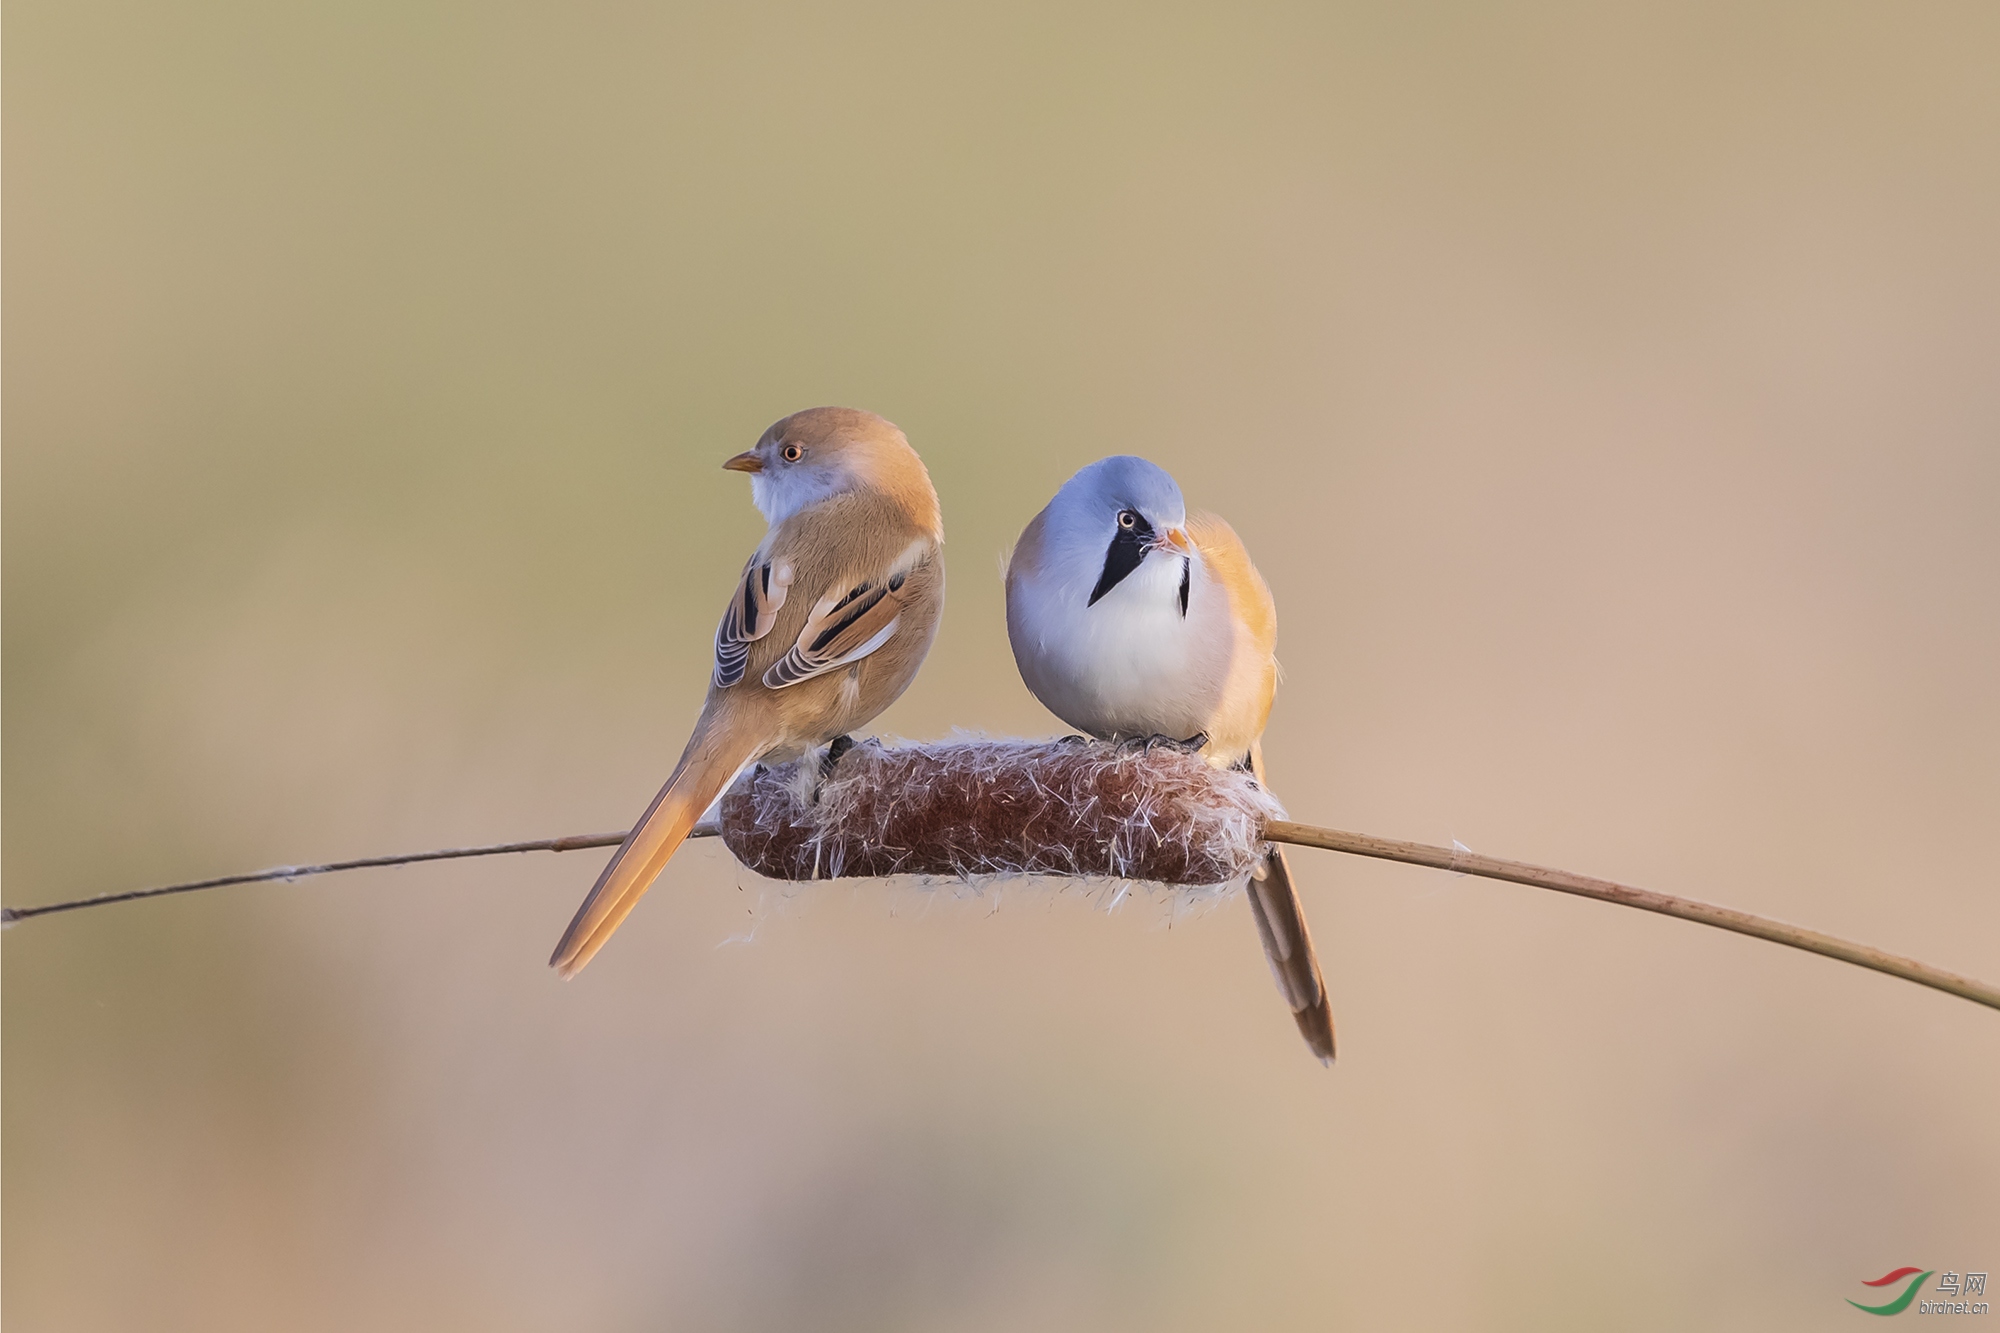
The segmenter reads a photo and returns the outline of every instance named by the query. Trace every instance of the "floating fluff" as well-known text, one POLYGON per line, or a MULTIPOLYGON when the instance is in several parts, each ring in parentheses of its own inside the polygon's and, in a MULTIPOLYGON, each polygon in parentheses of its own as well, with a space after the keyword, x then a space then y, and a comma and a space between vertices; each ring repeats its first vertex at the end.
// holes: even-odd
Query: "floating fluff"
POLYGON ((823 750, 787 766, 753 769, 724 796, 718 810, 721 837, 740 862, 764 877, 792 881, 901 875, 949 878, 1037 875, 1138 880, 1203 888, 1245 878, 1262 849, 1262 824, 1285 816, 1282 807, 1249 773, 1213 768, 1199 756, 1169 745, 1118 745, 1072 737, 1056 741, 963 741, 898 747, 863 741, 842 752, 828 773, 823 750))

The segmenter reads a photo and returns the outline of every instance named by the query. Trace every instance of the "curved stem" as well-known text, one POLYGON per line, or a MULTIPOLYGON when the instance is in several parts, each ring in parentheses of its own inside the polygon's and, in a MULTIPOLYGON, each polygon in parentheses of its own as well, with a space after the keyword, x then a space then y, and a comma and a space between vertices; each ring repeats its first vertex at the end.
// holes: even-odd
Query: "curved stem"
MULTIPOLYGON (((1736 910, 1545 867, 1475 854, 1466 850, 1395 840, 1287 821, 1271 821, 1262 831, 1267 840, 1423 866, 1561 892, 1668 915, 1803 950, 1897 977, 2000 1010, 2000 988, 1874 948, 1736 910)), ((429 851, 287 867, 158 887, 112 893, 23 908, 0 908, 0 927, 51 914, 225 886, 295 879, 332 872, 536 851, 561 852, 618 846, 626 834, 618 832, 429 851)), ((720 830, 712 823, 692 829, 690 837, 716 836, 720 830)))
POLYGON ((1269 840, 1430 867, 1548 889, 1672 916, 1774 942, 1892 975, 2000 1010, 2000 988, 1868 946, 1736 910, 1545 867, 1479 855, 1464 850, 1393 840, 1285 821, 1271 821, 1263 831, 1269 840))

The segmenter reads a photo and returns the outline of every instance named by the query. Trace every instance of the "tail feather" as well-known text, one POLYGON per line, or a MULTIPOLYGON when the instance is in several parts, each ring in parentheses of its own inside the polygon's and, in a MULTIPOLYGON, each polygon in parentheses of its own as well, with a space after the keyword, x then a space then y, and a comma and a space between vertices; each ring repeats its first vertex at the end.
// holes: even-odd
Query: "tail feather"
MULTIPOLYGON (((1283 849, 1272 844, 1257 865, 1248 884, 1248 895, 1261 942, 1279 989, 1291 1009, 1302 1036, 1322 1064, 1331 1064, 1335 1055, 1334 1029, 1325 984, 1283 849)), ((1249 758, 1251 770, 1260 783, 1266 783, 1261 744, 1253 744, 1249 758)))
POLYGON ((763 737, 730 734, 731 729, 700 725, 672 775, 609 862, 580 906, 549 962, 567 980, 580 971, 621 925, 705 811, 747 762, 767 748, 763 737))
POLYGON ((1321 1062, 1331 1064, 1335 1054, 1335 1037, 1325 984, 1283 850, 1274 846, 1268 849, 1249 882, 1249 900, 1263 947, 1279 989, 1291 1009, 1302 1036, 1321 1062))

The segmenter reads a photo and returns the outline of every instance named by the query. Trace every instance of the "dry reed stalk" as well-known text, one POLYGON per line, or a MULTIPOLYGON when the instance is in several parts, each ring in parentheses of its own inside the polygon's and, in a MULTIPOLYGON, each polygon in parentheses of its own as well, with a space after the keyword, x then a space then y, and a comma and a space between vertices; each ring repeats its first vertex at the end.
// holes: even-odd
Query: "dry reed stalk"
MULTIPOLYGON (((1266 821, 1261 831, 1265 840, 1435 868, 1465 875, 1517 883, 1659 913, 1777 943, 1891 975, 2000 1010, 2000 988, 1874 948, 1736 910, 1545 867, 1474 854, 1466 850, 1375 837, 1289 821, 1266 821)), ((286 867, 165 886, 118 892, 24 908, 0 908, 0 927, 51 914, 225 886, 294 879, 332 872, 535 851, 563 852, 618 846, 625 833, 579 835, 286 867)), ((718 836, 719 827, 709 823, 695 828, 692 837, 718 836)))

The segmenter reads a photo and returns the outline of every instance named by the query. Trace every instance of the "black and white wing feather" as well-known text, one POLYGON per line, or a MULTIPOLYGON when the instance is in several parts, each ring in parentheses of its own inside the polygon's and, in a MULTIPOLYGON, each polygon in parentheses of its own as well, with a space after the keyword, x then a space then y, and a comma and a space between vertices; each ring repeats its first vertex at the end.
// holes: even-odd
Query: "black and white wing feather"
POLYGON ((897 573, 880 582, 865 580, 842 592, 830 593, 815 606, 794 646, 764 673, 763 683, 773 690, 792 686, 863 659, 887 643, 897 628, 904 605, 905 574, 897 573))
POLYGON ((715 641, 714 686, 727 689, 743 680, 751 643, 768 635, 787 597, 792 576, 790 562, 765 560, 753 555, 718 627, 715 641))

